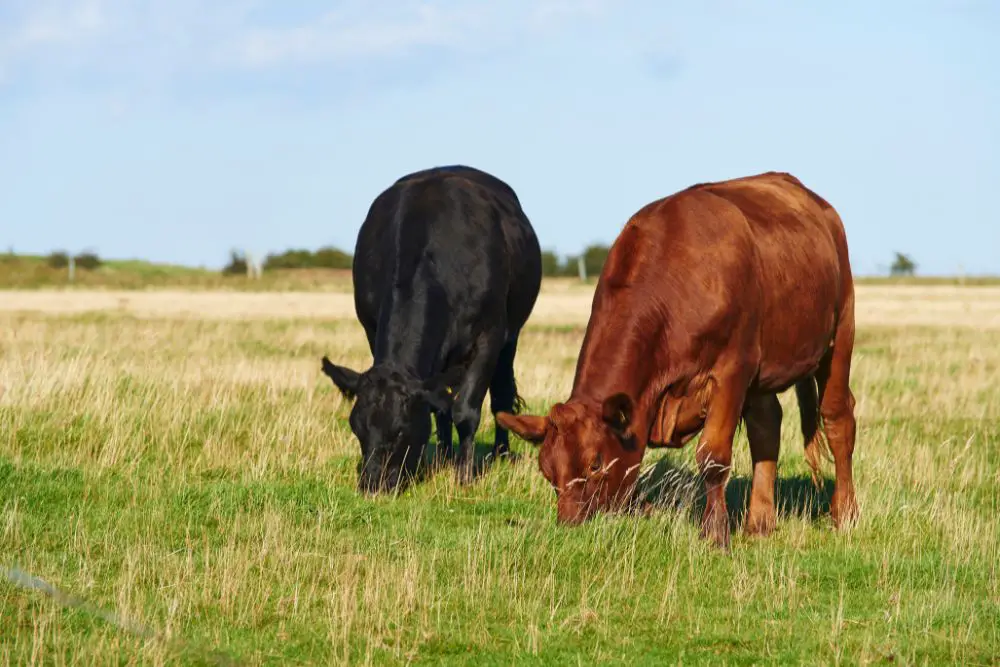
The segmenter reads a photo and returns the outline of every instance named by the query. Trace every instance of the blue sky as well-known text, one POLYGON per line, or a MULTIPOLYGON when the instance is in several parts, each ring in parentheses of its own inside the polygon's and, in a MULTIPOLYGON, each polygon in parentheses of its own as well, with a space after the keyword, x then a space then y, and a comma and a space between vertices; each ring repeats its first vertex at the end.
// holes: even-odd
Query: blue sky
POLYGON ((94 248, 102 255, 221 267, 233 245, 260 252, 332 244, 350 250, 371 200, 401 174, 436 164, 465 163, 493 172, 516 188, 544 246, 568 255, 593 242, 611 242, 635 209, 693 183, 771 170, 791 171, 837 206, 846 224, 854 269, 859 275, 885 271, 896 249, 913 255, 921 273, 1000 273, 1000 31, 1000 3, 984 0, 867 2, 599 0, 410 1, 172 0, 0 0, 0 246, 23 252, 94 248))

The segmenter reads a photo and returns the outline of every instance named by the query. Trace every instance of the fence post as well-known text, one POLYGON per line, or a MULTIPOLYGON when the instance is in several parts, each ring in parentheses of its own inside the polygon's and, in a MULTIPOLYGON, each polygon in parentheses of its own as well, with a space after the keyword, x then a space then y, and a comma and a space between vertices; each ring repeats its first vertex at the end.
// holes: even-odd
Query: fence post
POLYGON ((582 254, 577 258, 578 268, 578 272, 581 282, 586 282, 586 270, 584 258, 582 254))
POLYGON ((75 259, 72 253, 67 253, 69 254, 68 261, 68 278, 70 283, 74 282, 75 272, 75 259))

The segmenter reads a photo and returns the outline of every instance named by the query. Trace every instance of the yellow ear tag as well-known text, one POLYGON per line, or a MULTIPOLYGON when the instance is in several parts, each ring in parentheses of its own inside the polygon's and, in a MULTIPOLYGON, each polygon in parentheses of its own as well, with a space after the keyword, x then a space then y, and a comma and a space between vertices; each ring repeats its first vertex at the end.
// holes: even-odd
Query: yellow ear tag
POLYGON ((453 391, 451 387, 446 387, 445 390, 448 395, 452 395, 453 393, 453 391))

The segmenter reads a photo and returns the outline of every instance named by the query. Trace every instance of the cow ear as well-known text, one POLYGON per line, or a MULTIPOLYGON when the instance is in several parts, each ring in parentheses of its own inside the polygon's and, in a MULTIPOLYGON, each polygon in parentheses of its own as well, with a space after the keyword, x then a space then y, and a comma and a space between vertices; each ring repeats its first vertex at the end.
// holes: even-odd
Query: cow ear
POLYGON ((516 415, 503 411, 496 413, 495 418, 497 425, 515 433, 524 440, 537 445, 544 441, 550 421, 548 416, 516 415))
POLYGON ((617 393, 605 399, 602 406, 602 419, 622 440, 628 438, 632 421, 634 405, 630 397, 624 393, 617 393))
POLYGON ((465 369, 461 367, 453 367, 423 382, 422 397, 429 403, 432 408, 439 412, 446 412, 450 410, 453 403, 457 396, 457 386, 464 377, 465 369))
POLYGON ((336 365, 331 362, 325 355, 322 359, 322 371, 332 380, 334 384, 346 398, 352 399, 356 396, 360 375, 358 372, 345 367, 336 365))

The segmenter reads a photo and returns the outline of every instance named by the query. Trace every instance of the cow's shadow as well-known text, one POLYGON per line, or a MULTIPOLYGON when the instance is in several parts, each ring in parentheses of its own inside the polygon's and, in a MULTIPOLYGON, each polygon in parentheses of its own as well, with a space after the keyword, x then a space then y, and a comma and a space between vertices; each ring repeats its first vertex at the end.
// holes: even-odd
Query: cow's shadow
MULTIPOLYGON (((492 437, 488 440, 477 438, 474 445, 473 460, 470 482, 474 482, 485 475, 489 470, 501 460, 511 463, 517 463, 523 456, 510 448, 500 460, 494 455, 492 437)), ((424 472, 421 479, 425 479, 441 470, 455 469, 455 456, 457 456, 458 445, 457 440, 453 443, 453 452, 451 458, 446 457, 442 447, 441 449, 434 438, 425 446, 421 468, 424 472)))
MULTIPOLYGON (((661 458, 652 467, 641 474, 636 490, 637 500, 651 505, 653 509, 670 509, 676 511, 687 511, 694 522, 699 523, 705 506, 704 484, 700 475, 691 469, 679 466, 669 458, 661 458)), ((829 513, 834 484, 832 480, 824 478, 820 481, 821 488, 817 489, 809 475, 782 476, 779 472, 775 490, 775 500, 779 522, 782 517, 797 516, 814 522, 829 513)), ((752 478, 748 476, 731 477, 726 489, 726 504, 731 529, 737 529, 741 524, 748 510, 752 478)))

